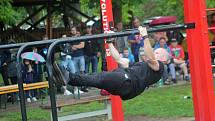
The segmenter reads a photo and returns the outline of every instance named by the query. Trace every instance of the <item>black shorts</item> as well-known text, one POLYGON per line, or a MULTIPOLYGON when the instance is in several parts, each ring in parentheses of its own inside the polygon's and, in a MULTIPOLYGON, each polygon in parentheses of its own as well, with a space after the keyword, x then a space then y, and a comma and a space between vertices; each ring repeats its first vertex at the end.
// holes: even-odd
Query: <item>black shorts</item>
POLYGON ((128 74, 122 69, 117 69, 112 72, 106 72, 101 74, 102 78, 103 78, 102 80, 101 87, 109 92, 114 95, 120 95, 118 96, 125 95, 126 92, 127 94, 129 89, 130 91, 132 87, 131 82, 131 80, 129 74, 128 74))

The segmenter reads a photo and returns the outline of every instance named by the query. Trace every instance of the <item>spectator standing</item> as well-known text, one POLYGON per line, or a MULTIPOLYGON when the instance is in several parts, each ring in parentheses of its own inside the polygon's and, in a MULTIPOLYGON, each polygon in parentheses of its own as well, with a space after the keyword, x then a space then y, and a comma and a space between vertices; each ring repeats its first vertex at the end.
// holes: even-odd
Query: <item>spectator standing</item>
MULTIPOLYGON (((33 76, 33 82, 42 82, 43 80, 43 69, 42 68, 43 64, 40 62, 34 61, 32 62, 33 76)), ((36 95, 41 97, 43 94, 43 93, 42 89, 38 89, 38 90, 34 90, 34 92, 36 95), (37 95, 37 92, 39 91, 39 95, 37 95)), ((33 48, 33 52, 38 53, 38 48, 34 47, 33 48)))
MULTIPOLYGON (((72 51, 71 46, 69 43, 67 43, 63 45, 63 51, 61 53, 61 59, 60 66, 61 70, 64 70, 64 73, 62 73, 66 75, 67 74, 65 70, 67 70, 67 71, 71 73, 75 73, 76 72, 75 68, 74 63, 71 56, 72 51)), ((67 82, 65 82, 66 85, 63 86, 64 94, 65 95, 70 95, 72 94, 67 88, 67 82)), ((68 36, 64 35, 61 37, 64 38, 68 36)))
POLYGON ((17 53, 13 52, 11 54, 11 59, 8 65, 8 76, 11 82, 11 84, 17 84, 17 73, 16 64, 17 66, 16 61, 16 54, 17 53))
MULTIPOLYGON (((33 70, 31 63, 31 61, 26 59, 22 60, 24 61, 24 63, 22 67, 22 77, 25 83, 27 84, 34 83, 33 74, 34 73, 33 70)), ((33 101, 37 101, 36 97, 36 93, 35 90, 29 90, 31 91, 26 91, 27 102, 31 103, 29 102, 33 101)))
MULTIPOLYGON (((98 42, 100 46, 100 51, 101 55, 100 55, 102 63, 101 68, 102 71, 107 71, 107 67, 106 56, 106 52, 104 39, 100 39, 96 42, 98 42)), ((93 33, 96 34, 100 34, 101 32, 101 26, 98 21, 97 23, 96 21, 95 25, 94 23, 92 29, 93 27, 93 33)))
MULTIPOLYGON (((72 50, 72 51, 71 55, 74 62, 76 72, 84 73, 85 69, 85 64, 84 53, 84 49, 85 43, 83 42, 79 42, 77 43, 76 43, 71 46, 72 50)), ((71 34, 72 37, 76 37, 78 36, 77 33, 77 29, 76 27, 72 27, 71 34)))
MULTIPOLYGON (((116 48, 119 52, 120 54, 123 53, 123 49, 126 48, 128 48, 128 37, 126 36, 122 37, 116 37, 115 42, 114 44, 116 48)), ((122 32, 123 30, 123 26, 122 22, 118 22, 120 23, 117 23, 116 30, 117 28, 117 32, 122 32)))
MULTIPOLYGON (((131 35, 128 37, 128 41, 131 45, 132 54, 134 55, 135 61, 135 62, 139 62, 139 48, 144 46, 144 43, 141 37, 139 36, 141 35, 131 35)), ((133 24, 133 28, 138 28, 140 26, 140 22, 138 18, 136 17, 135 16, 132 22, 133 24)))
MULTIPOLYGON (((76 72, 77 73, 84 74, 85 68, 85 62, 84 53, 84 49, 85 43, 83 42, 76 42, 78 43, 74 43, 71 47, 72 51, 71 56, 74 63, 75 68, 76 72)), ((79 32, 77 32, 77 29, 74 25, 71 29, 71 35, 72 37, 76 37, 79 36, 79 32)), ((77 89, 73 92, 76 94, 78 94, 80 92, 80 93, 84 93, 82 91, 77 92, 79 91, 77 89)), ((87 91, 86 88, 83 88, 80 90, 87 91)))
MULTIPOLYGON (((191 80, 190 79, 188 73, 187 66, 184 59, 185 55, 184 56, 184 51, 182 47, 183 46, 178 45, 178 41, 177 43, 176 39, 172 39, 171 42, 170 48, 171 52, 171 55, 173 59, 174 65, 174 67, 175 69, 175 66, 179 66, 182 70, 184 74, 186 82, 187 81, 191 80)), ((172 75, 174 78, 176 73, 175 72, 171 73, 175 75, 172 75)), ((169 69, 172 70, 174 71, 175 70, 173 69, 169 69)))
MULTIPOLYGON (((16 55, 18 50, 16 49, 10 49, 11 57, 10 56, 10 61, 8 65, 8 78, 9 78, 12 85, 17 84, 18 80, 17 76, 17 72, 16 65, 17 67, 16 59, 16 55)), ((16 100, 19 100, 19 97, 17 93, 13 93, 12 95, 11 93, 12 98, 12 102, 13 102, 15 98, 13 97, 16 97, 16 100)))
MULTIPOLYGON (((42 63, 38 62, 34 62, 32 65, 34 72, 33 76, 35 77, 33 78, 35 82, 41 82, 43 78, 42 65, 42 63)), ((38 53, 38 50, 35 46, 33 49, 33 52, 38 53)))
MULTIPOLYGON (((98 44, 98 40, 93 40, 95 41, 88 40, 90 41, 86 41, 85 44, 84 50, 85 58, 85 72, 88 73, 89 73, 89 68, 91 63, 92 67, 92 72, 94 72, 92 73, 97 72, 98 66, 98 56, 99 58, 101 54, 100 51, 100 47, 101 49, 99 42, 98 44)), ((85 35, 93 35, 92 28, 92 26, 87 26, 86 32, 88 33, 85 35)))
MULTIPOLYGON (((10 60, 8 64, 8 76, 11 82, 11 84, 17 84, 17 73, 16 64, 17 66, 16 61, 16 55, 18 50, 16 49, 10 49, 10 60)), ((9 40, 8 44, 9 43, 10 44, 14 44, 17 43, 13 40, 9 40)))
POLYGON ((9 85, 8 74, 8 64, 10 61, 10 51, 8 50, 1 50, 0 53, 0 72, 2 76, 4 83, 5 86, 9 85))

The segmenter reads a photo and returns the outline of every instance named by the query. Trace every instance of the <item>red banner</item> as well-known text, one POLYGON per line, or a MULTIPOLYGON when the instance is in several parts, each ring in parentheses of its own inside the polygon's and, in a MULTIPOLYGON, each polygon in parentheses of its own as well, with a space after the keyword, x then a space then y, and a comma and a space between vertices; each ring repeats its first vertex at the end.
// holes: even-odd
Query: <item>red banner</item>
MULTIPOLYGON (((114 25, 112 11, 112 5, 111 0, 100 0, 101 9, 102 21, 103 30, 104 32, 107 31, 112 30, 110 29, 114 28, 114 25)), ((107 69, 110 71, 116 68, 117 68, 118 65, 115 62, 111 56, 109 50, 108 46, 106 42, 106 39, 105 41, 106 56, 107 62, 107 69)))
MULTIPOLYGON (((111 0, 100 0, 101 16, 102 20, 103 32, 111 30, 114 28, 113 16, 112 9, 112 4, 111 0)), ((118 96, 111 96, 112 110, 112 115, 113 121, 124 121, 123 111, 122 108, 122 101, 120 97, 118 96)), ((110 54, 108 46, 105 39, 106 58, 107 62, 107 67, 108 71, 111 71, 117 68, 118 66, 118 65, 113 59, 110 54)))

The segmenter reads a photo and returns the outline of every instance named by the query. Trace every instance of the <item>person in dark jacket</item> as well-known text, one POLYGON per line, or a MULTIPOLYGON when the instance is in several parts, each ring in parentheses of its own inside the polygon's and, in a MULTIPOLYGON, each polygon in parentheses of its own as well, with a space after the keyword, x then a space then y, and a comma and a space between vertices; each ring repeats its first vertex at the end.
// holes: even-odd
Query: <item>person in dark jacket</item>
MULTIPOLYGON (((10 59, 8 63, 8 70, 7 68, 8 72, 7 71, 8 75, 9 80, 10 78, 11 84, 17 84, 17 73, 16 64, 17 66, 16 61, 16 57, 18 50, 19 49, 11 49, 9 50, 10 52, 10 59)), ((14 44, 17 43, 13 40, 9 40, 8 44, 14 44)))
MULTIPOLYGON (((10 61, 10 51, 8 50, 1 50, 0 53, 0 72, 2 76, 4 83, 5 87, 6 86, 10 84, 8 78, 8 65, 10 61)), ((3 44, 5 43, 0 43, 3 44)))
MULTIPOLYGON (((34 71, 33 76, 34 81, 37 82, 41 82, 43 78, 42 65, 42 63, 38 62, 33 62, 32 65, 34 71)), ((38 53, 38 50, 35 46, 33 49, 33 52, 38 53)))
MULTIPOLYGON (((26 59, 22 60, 24 61, 24 63, 22 67, 22 76, 24 83, 28 84, 33 83, 34 83, 33 75, 34 71, 32 67, 31 61, 26 59)), ((35 90, 29 90, 31 91, 26 91, 27 102, 31 102, 31 100, 31 98, 33 102, 34 100, 34 102, 38 100, 36 98, 36 94, 35 90)))
POLYGON ((17 84, 17 71, 16 67, 17 63, 16 62, 16 58, 17 50, 16 49, 12 49, 10 50, 11 54, 11 58, 10 61, 8 65, 8 76, 11 82, 11 84, 17 84))
MULTIPOLYGON (((100 50, 100 45, 97 40, 92 41, 90 40, 88 41, 87 42, 86 40, 84 49, 85 59, 85 72, 88 73, 89 73, 89 68, 91 63, 92 67, 91 65, 92 68, 92 72, 94 72, 92 73, 97 72, 98 66, 98 57, 101 55, 100 50)), ((92 30, 92 26, 87 26, 86 32, 88 33, 85 35, 93 35, 92 30)))

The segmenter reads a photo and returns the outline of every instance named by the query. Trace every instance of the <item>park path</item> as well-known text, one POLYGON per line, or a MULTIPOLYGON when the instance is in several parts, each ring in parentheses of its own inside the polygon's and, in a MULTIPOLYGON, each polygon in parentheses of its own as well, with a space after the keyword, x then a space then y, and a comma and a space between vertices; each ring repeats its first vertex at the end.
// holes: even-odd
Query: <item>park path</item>
POLYGON ((153 118, 142 116, 131 116, 133 117, 128 117, 124 120, 127 121, 194 121, 194 118, 192 117, 187 117, 173 118, 153 118))
MULTIPOLYGON (((194 121, 196 120, 192 117, 187 117, 171 118, 154 118, 143 116, 128 116, 130 117, 125 117, 125 121, 194 121)), ((94 117, 92 118, 88 118, 84 119, 74 120, 75 121, 110 121, 112 120, 108 120, 103 117, 94 117)))

